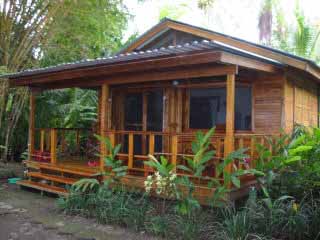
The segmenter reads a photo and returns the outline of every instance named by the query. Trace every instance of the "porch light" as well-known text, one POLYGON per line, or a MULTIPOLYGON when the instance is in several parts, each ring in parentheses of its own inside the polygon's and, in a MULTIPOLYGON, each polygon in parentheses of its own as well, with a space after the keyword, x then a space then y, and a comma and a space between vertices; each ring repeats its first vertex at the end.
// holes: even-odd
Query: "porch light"
POLYGON ((171 83, 175 86, 179 85, 179 81, 177 80, 175 80, 171 83))

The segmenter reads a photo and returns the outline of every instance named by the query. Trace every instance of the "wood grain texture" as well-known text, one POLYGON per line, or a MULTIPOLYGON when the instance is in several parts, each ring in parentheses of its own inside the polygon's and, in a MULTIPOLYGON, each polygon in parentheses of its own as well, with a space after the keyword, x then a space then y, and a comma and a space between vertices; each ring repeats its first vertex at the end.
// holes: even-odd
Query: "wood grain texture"
MULTIPOLYGON (((101 86, 101 90, 100 99, 101 97, 100 104, 101 108, 100 113, 100 136, 105 137, 106 137, 107 126, 108 122, 108 108, 109 90, 109 86, 108 84, 104 84, 101 86)), ((107 154, 107 149, 105 144, 100 144, 100 167, 102 172, 104 169, 104 159, 107 154)))
MULTIPOLYGON (((224 156, 226 156, 231 153, 234 149, 234 136, 235 116, 235 75, 227 75, 227 79, 226 100, 226 133, 224 151, 224 156)), ((226 172, 231 172, 232 168, 231 164, 229 164, 226 168, 226 172)))
POLYGON ((252 81, 253 87, 253 102, 254 114, 253 118, 254 124, 254 129, 255 133, 267 133, 265 134, 274 133, 278 133, 281 128, 282 109, 283 103, 283 86, 282 75, 276 76, 260 75, 256 75, 252 81))

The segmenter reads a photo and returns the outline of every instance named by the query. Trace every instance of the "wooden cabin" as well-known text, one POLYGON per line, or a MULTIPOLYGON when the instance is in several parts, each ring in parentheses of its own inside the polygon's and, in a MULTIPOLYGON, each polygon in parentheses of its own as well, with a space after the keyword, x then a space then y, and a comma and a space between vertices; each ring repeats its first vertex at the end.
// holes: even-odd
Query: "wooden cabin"
MULTIPOLYGON (((26 162, 29 179, 18 182, 21 185, 60 194, 67 193, 64 187, 83 177, 101 178, 101 172, 105 170, 104 162, 98 157, 87 155, 88 151, 95 149, 103 158, 107 153, 106 147, 100 143, 81 151, 93 129, 37 128, 35 124, 36 95, 42 91, 76 87, 96 90, 99 97, 97 127, 94 131, 100 135, 109 137, 113 145, 122 144, 121 152, 117 155, 128 168, 128 173, 122 181, 129 186, 143 188, 143 182, 151 170, 145 166, 144 161, 148 160, 147 154, 166 156, 173 164, 185 164, 184 157, 192 155, 191 146, 195 131, 208 129, 215 125, 217 131, 211 140, 216 153, 205 172, 206 176, 215 177, 215 165, 233 150, 242 147, 247 147, 253 167, 256 156, 256 143, 267 144, 266 138, 279 135, 282 128, 289 133, 296 123, 312 126, 318 126, 318 86, 320 79, 320 68, 312 61, 277 50, 226 35, 172 20, 166 19, 144 34, 116 55, 93 60, 87 60, 39 69, 29 70, 7 76, 12 87, 29 87, 30 93, 29 158, 26 162), (66 142, 66 137, 73 140, 71 152, 71 144, 66 142)), ((210 195, 213 190, 207 188, 205 184, 197 183, 198 198, 203 199, 210 195)), ((243 178, 241 190, 234 189, 232 193, 234 197, 239 196, 253 181, 249 178, 243 178)))

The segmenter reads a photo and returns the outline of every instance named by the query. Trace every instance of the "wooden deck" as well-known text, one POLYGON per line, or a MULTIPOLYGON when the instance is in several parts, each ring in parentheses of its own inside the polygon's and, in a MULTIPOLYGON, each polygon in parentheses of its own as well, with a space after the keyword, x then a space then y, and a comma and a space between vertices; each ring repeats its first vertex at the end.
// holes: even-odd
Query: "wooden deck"
POLYGON ((16 183, 21 186, 37 189, 41 191, 48 192, 60 195, 68 195, 67 187, 70 186, 77 181, 82 178, 95 178, 101 181, 101 173, 99 167, 89 167, 86 161, 82 159, 74 157, 74 158, 67 159, 58 161, 56 164, 49 163, 45 163, 34 161, 25 161, 26 166, 28 170, 27 176, 28 180, 23 180, 16 183))
MULTIPOLYGON (((101 181, 106 180, 108 177, 102 175, 99 167, 89 167, 86 160, 74 157, 69 159, 60 160, 56 164, 48 163, 44 163, 33 161, 25 161, 26 166, 28 169, 27 177, 28 179, 20 181, 17 184, 21 186, 36 189, 45 192, 53 193, 58 195, 67 196, 68 194, 68 188, 74 183, 82 178, 95 178, 101 181)), ((121 182, 129 188, 144 191, 144 182, 146 179, 147 174, 141 169, 131 168, 133 169, 129 169, 128 174, 121 179, 121 182)), ((203 204, 208 204, 208 198, 212 196, 214 192, 215 188, 208 188, 206 182, 196 182, 195 197, 203 204)), ((233 189, 229 195, 228 198, 232 200, 237 199, 246 194, 250 186, 256 185, 255 179, 249 176, 248 176, 241 179, 241 189, 233 189)), ((149 174, 152 172, 149 168, 149 174)), ((184 174, 178 173, 180 175, 184 174)))

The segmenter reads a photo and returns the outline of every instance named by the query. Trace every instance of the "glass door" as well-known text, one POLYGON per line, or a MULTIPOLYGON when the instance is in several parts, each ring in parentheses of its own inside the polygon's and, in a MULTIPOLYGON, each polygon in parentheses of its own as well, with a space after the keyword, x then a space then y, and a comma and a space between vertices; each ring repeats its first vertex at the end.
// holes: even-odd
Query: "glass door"
MULTIPOLYGON (((148 135, 143 132, 161 132, 163 128, 163 90, 155 90, 147 91, 143 90, 140 92, 128 93, 125 95, 124 108, 124 130, 131 131, 138 131, 142 134, 134 134, 134 154, 140 154, 144 155, 148 153, 148 144, 149 142, 148 135)), ((162 147, 162 140, 161 136, 155 136, 155 152, 161 151, 162 147)), ((123 140, 125 141, 124 146, 127 146, 128 139, 127 137, 123 140)))

